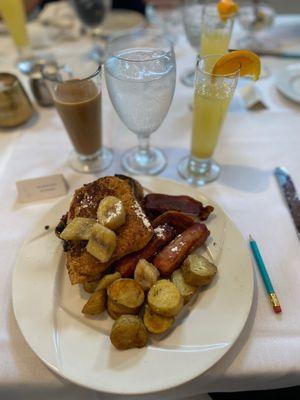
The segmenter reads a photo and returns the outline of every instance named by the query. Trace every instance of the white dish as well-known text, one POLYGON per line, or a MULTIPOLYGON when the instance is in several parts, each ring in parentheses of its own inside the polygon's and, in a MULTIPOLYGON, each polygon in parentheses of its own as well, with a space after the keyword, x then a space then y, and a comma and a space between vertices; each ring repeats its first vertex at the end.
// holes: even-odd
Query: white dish
POLYGON ((286 67, 277 73, 275 80, 276 86, 281 93, 285 96, 291 100, 295 102, 300 103, 300 63, 296 64, 286 66, 286 67))
POLYGON ((204 252, 208 257, 212 257, 218 266, 218 275, 212 284, 198 295, 190 305, 186 306, 177 321, 176 326, 167 336, 159 339, 152 339, 147 348, 118 351, 110 344, 109 333, 113 322, 106 314, 97 318, 88 318, 81 314, 82 307, 88 296, 79 286, 71 286, 66 271, 64 257, 61 244, 54 234, 54 228, 61 215, 68 209, 70 198, 63 199, 42 218, 22 248, 15 267, 13 278, 13 303, 16 319, 22 332, 30 347, 46 365, 62 376, 80 385, 101 391, 122 394, 143 394, 168 389, 188 381, 204 372, 219 360, 230 348, 238 337, 248 317, 253 297, 253 269, 247 246, 239 231, 218 205, 202 195, 199 189, 174 182, 160 179, 143 177, 138 180, 151 191, 169 194, 183 194, 192 196, 207 204, 212 204, 215 208, 214 215, 207 224, 211 232, 211 237, 204 252), (46 231, 44 225, 50 225, 50 229, 46 231))
POLYGON ((106 17, 103 23, 98 29, 99 34, 105 36, 109 36, 117 34, 118 35, 125 34, 129 33, 133 31, 144 27, 146 23, 145 19, 143 15, 135 11, 129 10, 117 9, 115 10, 111 10, 106 17))

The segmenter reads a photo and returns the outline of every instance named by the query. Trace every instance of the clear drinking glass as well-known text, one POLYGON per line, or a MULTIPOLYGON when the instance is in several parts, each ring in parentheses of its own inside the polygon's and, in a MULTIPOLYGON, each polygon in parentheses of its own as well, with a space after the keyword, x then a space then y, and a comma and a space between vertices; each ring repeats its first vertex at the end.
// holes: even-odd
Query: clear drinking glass
POLYGON ((239 77, 239 70, 230 75, 212 75, 212 69, 216 62, 222 55, 210 55, 203 58, 198 57, 196 68, 193 121, 191 149, 190 155, 182 159, 178 166, 178 173, 189 183, 195 185, 201 186, 216 179, 219 175, 220 171, 220 167, 212 158, 230 102, 233 96, 239 77))
POLYGON ((229 43, 231 38, 232 31, 234 20, 234 15, 222 20, 217 9, 217 3, 209 4, 203 7, 201 26, 200 54, 202 58, 203 57, 212 54, 223 54, 228 52, 229 43))
MULTIPOLYGON (((71 4, 72 3, 78 17, 82 23, 90 32, 94 39, 97 35, 97 30, 106 17, 107 13, 111 7, 111 0, 71 0, 71 4)), ((103 61, 104 55, 104 48, 95 42, 92 48, 89 53, 90 57, 95 61, 99 63, 103 61)))
POLYGON ((177 41, 178 33, 178 28, 181 24, 181 12, 180 8, 181 4, 181 0, 146 0, 146 7, 145 12, 148 22, 160 30, 174 45, 177 41))
MULTIPOLYGON (((201 33, 201 24, 203 5, 205 2, 205 0, 184 0, 182 10, 183 23, 186 35, 187 38, 191 46, 198 55, 199 53, 201 33)), ((193 67, 181 77, 181 82, 185 85, 189 87, 194 87, 195 72, 193 67)))
POLYGON ((176 78, 176 65, 173 47, 169 40, 146 29, 139 32, 111 39, 107 49, 108 55, 105 65, 105 75, 108 92, 113 105, 120 118, 129 129, 138 136, 138 147, 128 150, 122 157, 123 168, 127 171, 134 174, 157 174, 166 166, 166 157, 162 150, 149 146, 149 139, 151 134, 158 129, 168 112, 174 94, 176 78))
POLYGON ((28 70, 30 70, 32 65, 36 59, 31 51, 29 42, 28 33, 26 27, 26 14, 23 0, 0 0, 0 14, 3 18, 8 31, 10 34, 15 44, 18 53, 17 66, 21 72, 28 73, 28 70))
POLYGON ((264 50, 265 48, 270 46, 270 43, 265 43, 257 37, 257 33, 262 31, 268 28, 273 24, 275 17, 275 11, 273 7, 266 2, 261 2, 257 0, 253 0, 240 7, 238 20, 241 26, 248 33, 243 37, 238 40, 238 46, 241 48, 246 48, 252 50, 264 50))
POLYGON ((113 159, 112 152, 103 146, 102 139, 102 88, 101 67, 90 69, 85 64, 85 68, 78 63, 73 65, 67 65, 60 66, 48 64, 43 68, 43 75, 47 82, 52 94, 55 106, 60 116, 75 150, 71 154, 69 161, 72 168, 78 172, 87 173, 91 173, 104 170, 109 167, 113 159))

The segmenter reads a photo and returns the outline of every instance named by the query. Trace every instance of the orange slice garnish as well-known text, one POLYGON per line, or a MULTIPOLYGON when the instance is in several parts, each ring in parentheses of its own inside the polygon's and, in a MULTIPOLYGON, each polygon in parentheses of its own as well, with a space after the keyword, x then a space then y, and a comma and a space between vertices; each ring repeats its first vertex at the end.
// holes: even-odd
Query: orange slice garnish
POLYGON ((250 51, 246 50, 236 50, 222 56, 216 63, 213 68, 212 73, 214 75, 228 75, 240 70, 240 76, 252 78, 253 80, 257 80, 259 78, 261 70, 261 63, 259 57, 254 53, 250 51))
POLYGON ((238 5, 232 0, 220 0, 217 5, 217 9, 221 19, 224 20, 225 20, 238 12, 238 5))

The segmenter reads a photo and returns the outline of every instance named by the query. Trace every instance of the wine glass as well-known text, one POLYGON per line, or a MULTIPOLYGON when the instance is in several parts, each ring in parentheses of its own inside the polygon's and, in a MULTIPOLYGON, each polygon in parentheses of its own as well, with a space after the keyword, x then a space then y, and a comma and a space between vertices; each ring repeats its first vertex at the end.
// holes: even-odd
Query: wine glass
MULTIPOLYGON (((183 24, 185 30, 186 36, 191 46, 197 54, 199 53, 201 33, 201 24, 203 5, 206 2, 203 0, 184 0, 182 11, 183 24)), ((195 73, 194 68, 186 72, 181 78, 181 82, 185 85, 193 88, 194 84, 195 73)))
MULTIPOLYGON (((107 13, 111 7, 111 0, 71 0, 71 4, 72 3, 78 17, 82 23, 87 29, 91 34, 94 39, 97 34, 97 29, 104 19, 107 13)), ((89 54, 92 59, 98 63, 100 63, 103 61, 104 53, 104 49, 99 46, 100 45, 95 43, 89 54)))
POLYGON ((209 55, 202 58, 198 57, 196 71, 194 102, 193 123, 191 147, 191 151, 190 155, 182 159, 178 165, 178 173, 189 183, 195 185, 201 186, 216 179, 219 175, 220 171, 220 167, 212 158, 230 102, 233 96, 239 77, 239 69, 233 73, 224 75, 218 75, 212 74, 213 67, 222 54, 217 55, 209 55))
POLYGON ((138 147, 129 150, 122 156, 122 164, 124 169, 133 174, 146 174, 151 175, 159 173, 166 166, 166 157, 161 149, 150 147, 149 142, 150 136, 162 123, 170 107, 175 89, 176 75, 176 67, 175 56, 172 44, 169 40, 150 30, 146 29, 142 31, 114 38, 109 41, 107 49, 107 59, 105 63, 105 75, 108 92, 113 105, 120 118, 129 129, 138 136, 138 147))
POLYGON ((162 33, 167 36, 170 41, 175 45, 177 41, 178 31, 178 27, 181 23, 181 9, 180 11, 181 1, 179 0, 146 0, 146 7, 145 12, 147 19, 149 23, 161 30, 162 33))
MULTIPOLYGON (((257 33, 264 30, 268 28, 273 24, 275 17, 275 11, 268 3, 257 0, 253 0, 240 7, 238 19, 241 26, 248 33, 243 37, 238 40, 238 46, 241 48, 246 48, 252 50, 264 50, 266 46, 265 46, 264 42, 259 39, 256 34, 257 33)), ((268 42, 267 46, 271 45, 268 42)))

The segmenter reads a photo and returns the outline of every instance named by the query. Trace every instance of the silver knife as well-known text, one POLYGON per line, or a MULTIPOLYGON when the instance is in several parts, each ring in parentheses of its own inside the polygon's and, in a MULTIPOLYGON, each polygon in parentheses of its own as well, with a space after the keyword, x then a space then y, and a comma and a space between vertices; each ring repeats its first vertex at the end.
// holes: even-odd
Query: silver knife
POLYGON ((294 223, 296 228, 297 234, 300 241, 300 201, 296 189, 292 180, 286 169, 282 167, 277 167, 274 171, 276 177, 283 195, 285 199, 291 214, 294 223))

